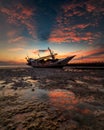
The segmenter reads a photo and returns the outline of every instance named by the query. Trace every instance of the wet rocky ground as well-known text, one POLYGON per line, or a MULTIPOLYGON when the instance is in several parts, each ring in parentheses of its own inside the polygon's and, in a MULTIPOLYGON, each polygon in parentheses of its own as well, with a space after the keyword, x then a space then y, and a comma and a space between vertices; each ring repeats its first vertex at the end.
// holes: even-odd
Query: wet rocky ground
POLYGON ((42 68, 4 68, 0 69, 0 130, 103 130, 104 128, 104 70, 100 69, 75 69, 68 67, 62 69, 42 68))

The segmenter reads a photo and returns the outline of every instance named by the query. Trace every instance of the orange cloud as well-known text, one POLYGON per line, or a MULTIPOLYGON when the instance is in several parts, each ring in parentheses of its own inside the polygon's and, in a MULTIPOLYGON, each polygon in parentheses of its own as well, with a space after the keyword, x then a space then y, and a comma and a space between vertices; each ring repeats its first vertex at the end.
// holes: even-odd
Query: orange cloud
POLYGON ((78 59, 72 61, 72 63, 87 63, 100 62, 104 62, 104 55, 102 56, 89 57, 78 59))
POLYGON ((19 51, 23 51, 25 49, 21 48, 9 48, 8 51, 15 52, 19 51))
POLYGON ((80 51, 82 50, 74 52, 70 52, 64 55, 60 55, 56 57, 59 58, 63 58, 71 55, 75 55, 77 56, 73 59, 75 60, 72 60, 72 63, 83 62, 81 63, 86 62, 94 62, 103 61, 104 63, 104 49, 103 48, 100 48, 96 49, 87 50, 83 51, 85 50, 80 51))

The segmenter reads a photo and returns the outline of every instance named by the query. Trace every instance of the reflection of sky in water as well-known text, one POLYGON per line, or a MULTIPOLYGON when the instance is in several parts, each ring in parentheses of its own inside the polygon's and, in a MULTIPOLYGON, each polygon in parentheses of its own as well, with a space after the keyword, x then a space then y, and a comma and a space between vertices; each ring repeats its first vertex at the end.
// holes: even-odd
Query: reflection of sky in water
POLYGON ((35 86, 35 89, 38 85, 38 80, 34 80, 30 78, 32 77, 28 76, 26 77, 20 77, 16 78, 18 77, 14 77, 8 82, 7 80, 7 82, 3 80, 0 80, 0 96, 10 96, 11 95, 12 96, 16 94, 17 93, 19 95, 25 94, 23 93, 30 90, 30 88, 34 88, 35 86), (26 84, 27 83, 29 84, 26 84))
POLYGON ((75 96, 74 93, 63 89, 61 90, 62 89, 49 90, 51 91, 48 90, 36 88, 35 91, 28 90, 26 91, 25 92, 22 96, 22 98, 26 99, 27 100, 28 99, 29 100, 33 99, 31 100, 36 99, 43 101, 46 100, 44 101, 48 100, 46 101, 50 102, 55 105, 55 104, 59 104, 63 103, 64 104, 65 103, 66 104, 70 102, 71 104, 75 104, 76 102, 75 96))
MULTIPOLYGON (((48 104, 53 108, 60 110, 69 110, 79 112, 85 114, 87 114, 97 109, 95 107, 88 104, 89 103, 85 104, 83 101, 79 100, 76 98, 74 93, 70 91, 63 89, 57 89, 51 90, 39 89, 38 87, 40 84, 38 80, 34 80, 29 76, 26 77, 18 78, 18 80, 15 76, 12 80, 11 83, 5 84, 5 81, 1 80, 0 81, 0 89, 3 85, 6 87, 1 90, 3 91, 0 91, 0 95, 5 95, 3 96, 10 95, 14 95, 16 92, 19 95, 21 95, 19 99, 19 101, 21 97, 23 99, 20 101, 32 102, 36 101, 40 101, 44 102, 48 104), (25 82, 30 83, 33 85, 28 84, 27 87, 27 88, 18 87, 17 91, 10 88, 15 84, 13 83, 19 82, 23 82, 21 81, 25 82), (35 89, 32 91, 33 87, 35 89)), ((82 85, 86 84, 86 80, 91 80, 90 77, 94 80, 100 81, 100 78, 93 78, 90 76, 83 76, 83 78, 82 79, 76 78, 77 79, 73 80, 73 83, 71 87, 72 89, 73 87, 73 85, 77 83, 82 85), (83 80, 84 78, 85 80, 83 80)), ((89 84, 88 87, 88 88, 92 89, 93 91, 95 87, 96 88, 100 87, 100 85, 96 87, 94 84, 94 86, 89 84), (91 88, 90 87, 91 85, 91 88)), ((50 80, 46 80, 46 83, 50 83, 51 80, 49 79, 50 80)), ((53 79, 52 82, 54 81, 53 79)))
POLYGON ((47 90, 41 89, 36 88, 34 91, 29 90, 25 91, 26 92, 22 95, 21 99, 22 97, 22 100, 29 102, 31 102, 40 101, 45 103, 51 106, 52 109, 58 109, 60 112, 60 110, 65 111, 69 111, 70 113, 70 110, 77 113, 78 111, 78 113, 87 114, 93 113, 98 109, 103 109, 103 106, 102 108, 98 108, 98 106, 90 105, 92 104, 86 103, 81 101, 76 98, 74 93, 70 91, 68 91, 64 89, 59 89, 49 90, 51 91, 47 90))
POLYGON ((56 90, 50 91, 48 94, 48 95, 50 99, 51 104, 56 107, 61 108, 65 108, 72 109, 75 103, 76 104, 77 103, 77 99, 75 97, 74 93, 70 92, 71 91, 57 89, 56 90))
POLYGON ((35 91, 28 90, 26 91, 25 92, 22 96, 21 99, 22 97, 22 101, 26 102, 30 102, 35 103, 35 101, 44 102, 42 103, 48 104, 51 108, 51 109, 55 110, 53 109, 58 109, 59 111, 62 110, 66 110, 73 109, 74 105, 78 102, 77 101, 75 97, 74 93, 71 92, 63 89, 48 90, 36 88, 35 91))
POLYGON ((31 89, 24 91, 23 96, 22 94, 22 99, 25 100, 29 101, 33 101, 38 99, 39 100, 43 100, 41 101, 47 100, 48 96, 47 93, 49 92, 43 89, 40 89, 36 88, 33 92, 31 89))

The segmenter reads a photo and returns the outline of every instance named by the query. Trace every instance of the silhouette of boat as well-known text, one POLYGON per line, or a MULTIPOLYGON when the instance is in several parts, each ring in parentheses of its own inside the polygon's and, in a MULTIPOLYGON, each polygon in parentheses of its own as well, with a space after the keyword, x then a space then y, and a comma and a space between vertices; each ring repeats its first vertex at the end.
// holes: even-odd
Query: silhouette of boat
POLYGON ((39 59, 29 58, 28 56, 26 57, 27 63, 27 65, 34 67, 44 68, 47 67, 63 67, 69 64, 67 63, 72 60, 75 56, 76 55, 65 57, 67 58, 64 58, 58 59, 54 57, 58 54, 57 53, 53 53, 51 49, 48 47, 48 49, 50 53, 50 55, 42 57, 37 58, 39 59))

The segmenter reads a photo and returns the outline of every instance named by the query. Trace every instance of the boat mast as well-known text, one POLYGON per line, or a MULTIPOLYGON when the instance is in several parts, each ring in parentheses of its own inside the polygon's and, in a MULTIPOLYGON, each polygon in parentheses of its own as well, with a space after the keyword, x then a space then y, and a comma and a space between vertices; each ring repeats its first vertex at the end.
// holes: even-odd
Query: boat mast
POLYGON ((48 49, 53 60, 55 59, 55 57, 50 48, 48 46, 48 49))

